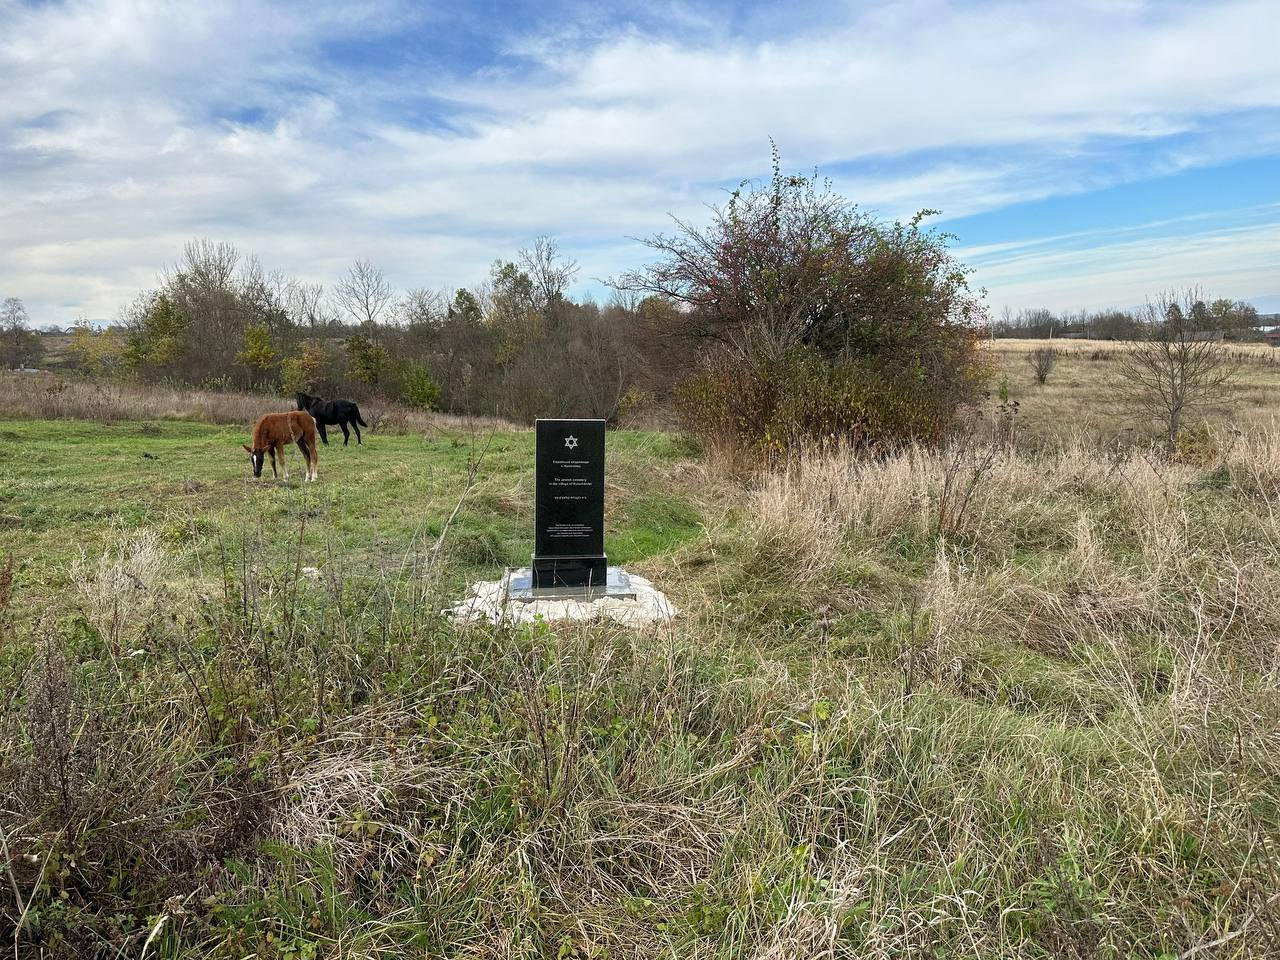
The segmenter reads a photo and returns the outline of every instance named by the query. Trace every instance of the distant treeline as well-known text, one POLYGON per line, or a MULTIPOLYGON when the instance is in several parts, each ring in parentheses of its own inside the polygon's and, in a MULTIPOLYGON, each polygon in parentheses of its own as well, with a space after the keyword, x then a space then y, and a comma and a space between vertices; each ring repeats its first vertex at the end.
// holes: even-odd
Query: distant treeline
MULTIPOLYGON (((331 289, 270 271, 229 244, 193 239, 155 289, 142 292, 107 330, 80 323, 71 332, 70 363, 87 375, 231 389, 383 398, 423 409, 499 415, 519 420, 560 413, 614 418, 624 406, 659 406, 682 369, 681 353, 641 333, 673 308, 658 299, 618 294, 605 305, 572 299, 565 293, 578 268, 545 237, 510 261, 495 261, 486 281, 446 293, 417 288, 396 292, 376 265, 358 260, 331 289)), ((39 351, 26 350, 23 363, 37 362, 39 351)))
MULTIPOLYGON (((1133 312, 1120 310, 1086 311, 1056 313, 1046 308, 1023 309, 1016 312, 1006 308, 992 321, 991 334, 998 338, 1043 339, 1053 337, 1072 337, 1106 340, 1141 339, 1145 334, 1150 317, 1146 310, 1133 312)), ((1190 318, 1195 326, 1206 333, 1221 333, 1229 340, 1262 340, 1258 310, 1246 302, 1226 299, 1216 299, 1211 301, 1195 300, 1190 318)))

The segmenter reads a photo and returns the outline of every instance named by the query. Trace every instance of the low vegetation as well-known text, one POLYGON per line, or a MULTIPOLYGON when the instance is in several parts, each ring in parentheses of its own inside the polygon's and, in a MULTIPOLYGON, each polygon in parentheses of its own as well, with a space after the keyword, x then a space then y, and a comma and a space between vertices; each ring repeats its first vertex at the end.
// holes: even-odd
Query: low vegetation
MULTIPOLYGON (((251 482, 240 446, 245 428, 176 420, 9 420, 0 425, 0 691, 0 829, 8 850, 0 912, 20 956, 414 957, 1271 956, 1280 948, 1280 739, 1276 670, 1280 629, 1280 434, 1207 430, 1199 447, 1171 460, 1137 444, 1113 454, 1086 442, 1018 442, 994 413, 960 445, 863 459, 835 449, 793 457, 746 484, 716 474, 670 434, 609 434, 609 555, 657 580, 686 614, 670 627, 638 632, 596 625, 454 628, 438 612, 468 582, 523 560, 529 548, 532 435, 496 424, 411 420, 401 435, 375 431, 362 448, 321 448, 319 485, 251 482)), ((1097 362, 1066 354, 1046 394, 1097 362)))
POLYGON ((1197 316, 1198 299, 1192 291, 1182 297, 1168 296, 1149 307, 1144 335, 1130 343, 1117 366, 1117 386, 1121 401, 1127 404, 1138 418, 1159 423, 1168 451, 1176 451, 1183 425, 1189 417, 1209 403, 1228 396, 1239 364, 1228 347, 1207 335, 1199 325, 1204 321, 1197 316))
POLYGON ((1057 361, 1057 353, 1052 346, 1042 346, 1032 350, 1026 355, 1037 383, 1042 386, 1046 383, 1057 361))

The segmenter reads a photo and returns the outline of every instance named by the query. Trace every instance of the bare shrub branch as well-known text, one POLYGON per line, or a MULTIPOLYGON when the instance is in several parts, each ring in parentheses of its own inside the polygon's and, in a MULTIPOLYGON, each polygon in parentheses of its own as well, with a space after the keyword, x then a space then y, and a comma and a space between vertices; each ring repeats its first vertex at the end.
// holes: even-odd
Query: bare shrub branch
POLYGON ((1209 327, 1211 320, 1199 289, 1191 288, 1179 294, 1170 292, 1147 304, 1143 318, 1141 338, 1129 341, 1128 349, 1120 355, 1117 367, 1121 385, 1119 395, 1129 415, 1142 421, 1159 423, 1169 452, 1174 452, 1187 416, 1201 406, 1222 396, 1238 374, 1239 361, 1209 327))

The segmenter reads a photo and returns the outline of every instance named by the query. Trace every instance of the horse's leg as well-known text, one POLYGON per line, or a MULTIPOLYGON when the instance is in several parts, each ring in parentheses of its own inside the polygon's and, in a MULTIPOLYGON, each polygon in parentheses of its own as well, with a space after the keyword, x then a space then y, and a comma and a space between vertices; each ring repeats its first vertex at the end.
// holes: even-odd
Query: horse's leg
POLYGON ((319 435, 322 441, 326 445, 328 445, 327 432, 326 434, 325 425, 321 420, 317 419, 316 422, 319 435))
POLYGON ((313 437, 310 443, 309 471, 313 482, 318 481, 318 452, 313 437))
POLYGON ((350 425, 357 435, 358 444, 362 444, 362 438, 358 423, 353 415, 350 421, 350 425))
POLYGON ((283 479, 287 484, 289 477, 285 460, 285 443, 282 441, 278 441, 276 445, 280 459, 281 467, 283 474, 283 479))
POLYGON ((345 420, 338 422, 344 436, 344 446, 348 445, 349 441, 349 432, 347 424, 345 420))
POLYGON ((275 447, 273 444, 268 450, 273 471, 273 478, 278 478, 275 447))
POLYGON ((304 465, 306 469, 306 481, 315 481, 315 465, 317 457, 314 447, 314 438, 310 442, 304 437, 297 438, 297 444, 304 458, 304 465))

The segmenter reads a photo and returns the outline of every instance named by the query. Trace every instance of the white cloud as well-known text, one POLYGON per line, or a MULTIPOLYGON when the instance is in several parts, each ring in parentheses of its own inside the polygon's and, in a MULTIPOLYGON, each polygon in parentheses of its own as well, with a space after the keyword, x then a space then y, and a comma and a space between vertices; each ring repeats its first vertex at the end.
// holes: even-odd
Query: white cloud
POLYGON ((1280 221, 1250 226, 1208 229, 1185 235, 1121 239, 1113 234, 1098 234, 1091 244, 1070 249, 1044 249, 1042 244, 1015 245, 980 264, 981 280, 1001 290, 1003 302, 1014 308, 1050 305, 1059 309, 1129 308, 1143 303, 1161 291, 1199 285, 1211 297, 1238 295, 1236 291, 1251 290, 1265 311, 1280 292, 1280 276, 1275 265, 1280 262, 1280 221))
MULTIPOLYGON (((790 34, 730 33, 681 6, 663 37, 603 19, 510 35, 502 56, 459 63, 430 56, 456 23, 409 4, 179 5, 143 0, 91 0, 33 7, 0 2, 0 293, 24 297, 39 322, 110 316, 197 234, 232 240, 276 267, 331 281, 355 255, 374 258, 403 286, 472 283, 490 262, 544 231, 559 234, 588 277, 608 277, 644 254, 623 238, 660 229, 669 213, 696 217, 721 184, 764 170, 768 135, 777 138, 788 165, 834 170, 841 190, 890 216, 936 205, 952 216, 1254 154, 1279 153, 1280 61, 1273 53, 1280 17, 1273 2, 1069 5, 882 3, 857 13, 829 14, 790 34), (421 52, 391 66, 327 56, 327 44, 357 38, 402 40, 420 36, 421 52), (245 108, 265 111, 260 122, 236 121, 245 108), (1214 135, 1232 123, 1230 143, 1214 135)), ((1046 302, 1068 294, 1058 262, 1025 255, 1016 273, 1008 263, 984 265, 978 277, 997 301, 1046 302)), ((1119 243, 1109 245, 1128 266, 1076 256, 1107 303, 1165 262, 1119 243)), ((1233 267, 1206 238, 1199 280, 1243 294, 1270 291, 1263 267, 1233 267)), ((1232 241, 1271 249, 1254 234, 1232 241)))

